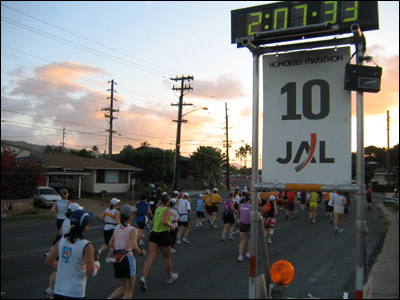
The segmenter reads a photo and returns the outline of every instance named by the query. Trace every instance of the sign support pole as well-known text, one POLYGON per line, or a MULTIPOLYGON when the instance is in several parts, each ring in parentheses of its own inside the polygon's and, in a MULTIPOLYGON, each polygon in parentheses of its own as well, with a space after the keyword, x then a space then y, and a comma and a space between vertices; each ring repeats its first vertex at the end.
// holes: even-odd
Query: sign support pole
MULTIPOLYGON (((366 243, 365 239, 366 227, 366 222, 364 219, 365 187, 364 180, 365 180, 364 173, 364 123, 363 92, 358 92, 357 90, 356 97, 357 134, 357 158, 356 162, 357 176, 357 183, 358 189, 356 207, 356 279, 355 281, 356 299, 363 299, 363 288, 365 280, 365 274, 367 274, 365 260, 366 262, 366 243)), ((353 31, 356 47, 356 65, 362 65, 365 49, 365 38, 358 25, 354 24, 351 29, 353 31)))
POLYGON ((251 199, 251 210, 250 214, 251 228, 251 241, 249 285, 249 299, 256 299, 257 281, 257 241, 258 233, 257 235, 258 224, 258 194, 256 186, 258 179, 258 140, 259 118, 259 67, 260 53, 249 44, 249 49, 253 54, 253 106, 252 129, 252 175, 251 188, 252 192, 251 199))

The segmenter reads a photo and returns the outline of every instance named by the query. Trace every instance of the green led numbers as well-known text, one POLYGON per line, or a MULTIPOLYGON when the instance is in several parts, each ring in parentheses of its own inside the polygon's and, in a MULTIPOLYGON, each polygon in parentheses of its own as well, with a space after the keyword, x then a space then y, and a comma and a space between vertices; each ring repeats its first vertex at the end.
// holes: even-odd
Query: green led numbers
POLYGON ((346 16, 348 12, 351 12, 353 16, 343 19, 343 22, 356 21, 358 18, 358 2, 360 1, 347 1, 350 2, 354 2, 354 6, 346 7, 345 10, 345 14, 346 16))
POLYGON ((335 24, 337 20, 337 1, 324 1, 324 4, 327 5, 333 4, 331 5, 333 6, 331 10, 325 10, 324 15, 324 17, 329 16, 332 18, 330 20, 324 19, 325 22, 335 24))
POLYGON ((260 12, 255 12, 257 13, 252 13, 251 12, 250 17, 254 17, 254 16, 258 17, 258 20, 255 22, 250 23, 248 27, 248 35, 251 36, 255 34, 259 30, 254 30, 253 32, 253 27, 258 25, 261 24, 262 18, 262 13, 260 12))
POLYGON ((286 7, 282 7, 284 8, 275 9, 274 12, 274 22, 273 29, 283 29, 287 28, 288 20, 288 8, 286 7), (281 20, 282 22, 282 12, 283 14, 283 24, 282 26, 278 28, 278 18, 280 22, 281 20))

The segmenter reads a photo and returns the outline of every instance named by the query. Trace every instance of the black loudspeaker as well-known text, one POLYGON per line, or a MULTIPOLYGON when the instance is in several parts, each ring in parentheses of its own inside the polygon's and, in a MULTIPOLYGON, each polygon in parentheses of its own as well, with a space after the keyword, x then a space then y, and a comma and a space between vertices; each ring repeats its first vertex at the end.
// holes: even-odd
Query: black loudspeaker
POLYGON ((373 67, 360 65, 356 65, 346 64, 345 73, 345 77, 344 90, 351 90, 361 92, 369 92, 376 93, 380 91, 381 82, 382 68, 377 66, 373 67))

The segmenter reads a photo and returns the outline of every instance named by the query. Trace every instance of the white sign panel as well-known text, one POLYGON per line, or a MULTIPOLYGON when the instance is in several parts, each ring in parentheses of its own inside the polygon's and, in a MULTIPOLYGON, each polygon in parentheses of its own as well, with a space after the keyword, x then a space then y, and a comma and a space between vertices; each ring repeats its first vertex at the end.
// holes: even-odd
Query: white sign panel
POLYGON ((267 183, 320 184, 351 184, 351 93, 344 90, 345 65, 349 61, 350 53, 350 47, 343 48, 296 52, 276 55, 267 55, 263 57, 263 92, 264 96, 263 115, 263 173, 262 180, 267 183))

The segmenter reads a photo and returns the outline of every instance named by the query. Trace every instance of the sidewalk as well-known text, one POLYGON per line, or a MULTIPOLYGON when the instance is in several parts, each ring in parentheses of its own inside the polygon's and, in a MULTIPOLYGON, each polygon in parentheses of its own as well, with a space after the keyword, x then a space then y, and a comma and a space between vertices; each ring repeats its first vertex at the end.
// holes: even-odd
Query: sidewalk
POLYGON ((372 277, 372 299, 399 299, 399 214, 392 211, 383 205, 378 203, 378 205, 384 213, 390 224, 382 249, 382 252, 378 255, 376 263, 373 266, 368 277, 372 277))

